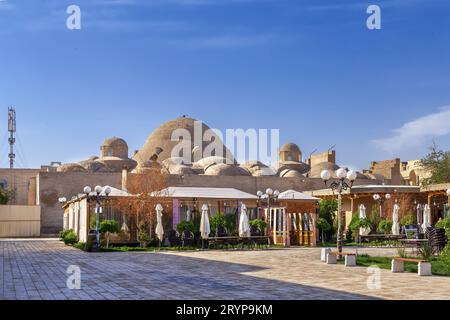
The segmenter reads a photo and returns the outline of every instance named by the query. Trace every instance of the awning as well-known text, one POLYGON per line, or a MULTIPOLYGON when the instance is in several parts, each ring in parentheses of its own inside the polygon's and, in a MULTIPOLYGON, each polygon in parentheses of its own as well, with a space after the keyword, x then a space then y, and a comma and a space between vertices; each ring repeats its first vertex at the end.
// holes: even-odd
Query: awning
POLYGON ((162 197, 183 198, 193 198, 216 199, 224 199, 228 200, 233 199, 237 199, 256 200, 259 198, 255 195, 253 195, 234 188, 220 188, 198 187, 170 187, 161 191, 158 195, 162 197))
POLYGON ((278 197, 279 200, 298 200, 313 201, 317 201, 321 199, 314 197, 313 197, 304 193, 293 190, 287 190, 287 191, 280 193, 278 197))

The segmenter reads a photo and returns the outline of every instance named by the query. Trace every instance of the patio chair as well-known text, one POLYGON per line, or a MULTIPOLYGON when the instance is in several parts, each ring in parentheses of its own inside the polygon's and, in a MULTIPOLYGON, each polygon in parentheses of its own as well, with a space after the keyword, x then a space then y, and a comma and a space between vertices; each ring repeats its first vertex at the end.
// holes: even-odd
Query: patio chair
POLYGON ((220 225, 218 225, 216 229, 216 238, 224 237, 228 237, 228 232, 226 228, 220 225))
POLYGON ((262 236, 263 235, 261 231, 257 228, 259 227, 253 226, 250 229, 250 233, 252 237, 258 236, 262 236))
POLYGON ((184 247, 189 246, 195 246, 195 237, 193 233, 189 231, 185 230, 182 234, 181 237, 182 246, 184 247))
POLYGON ((168 234, 168 238, 170 245, 171 246, 175 247, 179 247, 182 245, 182 241, 179 233, 175 230, 170 230, 168 234))
POLYGON ((445 233, 445 229, 440 228, 438 229, 434 228, 430 230, 428 230, 428 238, 430 246, 433 248, 433 253, 438 254, 440 253, 445 246, 447 242, 446 236, 445 233))

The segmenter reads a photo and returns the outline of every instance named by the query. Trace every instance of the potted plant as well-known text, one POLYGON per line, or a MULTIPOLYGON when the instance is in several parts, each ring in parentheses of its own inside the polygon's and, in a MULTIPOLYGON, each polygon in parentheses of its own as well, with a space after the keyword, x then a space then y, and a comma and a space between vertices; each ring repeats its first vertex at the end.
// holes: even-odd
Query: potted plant
POLYGON ((101 233, 105 236, 106 240, 106 247, 109 248, 109 243, 111 235, 116 234, 120 231, 119 225, 117 221, 113 220, 104 220, 100 223, 99 232, 101 233))

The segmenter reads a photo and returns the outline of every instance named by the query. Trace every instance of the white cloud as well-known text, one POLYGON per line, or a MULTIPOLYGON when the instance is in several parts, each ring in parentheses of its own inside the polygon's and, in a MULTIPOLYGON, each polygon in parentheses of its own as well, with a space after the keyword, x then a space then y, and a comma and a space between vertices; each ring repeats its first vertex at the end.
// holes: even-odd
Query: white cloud
POLYGON ((377 147, 385 151, 393 153, 401 150, 410 149, 423 146, 424 143, 429 143, 433 138, 450 135, 450 106, 444 106, 437 112, 427 115, 406 123, 399 128, 393 130, 393 135, 389 137, 381 139, 371 140, 377 147))

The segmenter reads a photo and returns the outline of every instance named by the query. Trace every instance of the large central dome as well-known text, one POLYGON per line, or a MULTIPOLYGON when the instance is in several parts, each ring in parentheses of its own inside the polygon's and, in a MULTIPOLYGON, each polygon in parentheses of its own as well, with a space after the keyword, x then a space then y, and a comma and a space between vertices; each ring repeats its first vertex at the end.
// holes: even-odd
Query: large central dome
MULTIPOLYGON (((189 158, 192 164, 196 159, 205 158, 203 152, 211 143, 220 143, 223 151, 223 157, 231 159, 233 162, 233 156, 223 144, 220 138, 214 134, 214 138, 209 141, 203 141, 203 135, 211 128, 203 123, 197 125, 200 130, 198 140, 200 145, 196 145, 195 136, 195 128, 197 120, 187 117, 181 117, 174 120, 168 121, 155 130, 148 138, 144 145, 132 158, 140 164, 141 164, 151 159, 156 154, 158 155, 157 160, 160 163, 165 160, 174 157, 178 157, 189 158), (181 143, 177 136, 172 142, 172 137, 176 129, 184 129, 189 133, 191 138, 190 145, 190 155, 173 155, 172 150, 181 143)), ((212 153, 213 156, 217 154, 212 153)))

